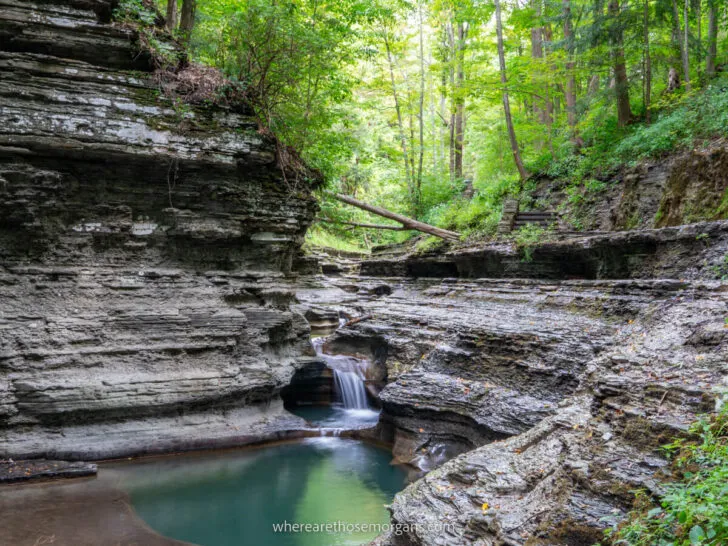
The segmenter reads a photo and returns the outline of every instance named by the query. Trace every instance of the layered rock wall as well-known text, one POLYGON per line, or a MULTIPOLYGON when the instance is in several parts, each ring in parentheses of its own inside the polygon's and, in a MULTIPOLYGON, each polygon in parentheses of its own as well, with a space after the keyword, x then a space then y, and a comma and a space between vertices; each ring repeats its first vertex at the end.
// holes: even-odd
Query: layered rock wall
POLYGON ((380 395, 383 409, 377 438, 392 442, 395 458, 430 472, 395 497, 391 516, 402 532, 380 537, 377 543, 391 546, 451 544, 501 544, 540 545, 593 544, 601 541, 604 528, 618 521, 631 509, 636 488, 658 495, 667 463, 659 446, 684 433, 697 415, 714 410, 728 386, 728 331, 725 326, 728 303, 725 281, 655 280, 420 279, 330 278, 322 290, 299 290, 299 298, 304 304, 372 317, 337 332, 330 343, 342 352, 357 353, 375 350, 385 358, 388 383, 380 395))
POLYGON ((393 256, 375 254, 361 265, 361 274, 369 276, 383 276, 487 278, 578 279, 638 279, 661 278, 676 279, 693 278, 720 278, 728 273, 728 221, 716 221, 657 229, 625 231, 548 240, 523 248, 509 241, 479 246, 467 246, 437 253, 419 254, 413 251, 406 255, 393 256))
POLYGON ((279 390, 288 383, 308 345, 308 326, 303 316, 289 309, 291 268, 316 206, 306 183, 292 188, 276 162, 275 143, 260 134, 250 113, 211 106, 188 106, 165 99, 156 87, 148 57, 135 46, 135 31, 110 23, 113 2, 64 0, 37 2, 0 0, 0 397, 0 456, 104 457, 250 441, 292 426, 277 399, 279 390))

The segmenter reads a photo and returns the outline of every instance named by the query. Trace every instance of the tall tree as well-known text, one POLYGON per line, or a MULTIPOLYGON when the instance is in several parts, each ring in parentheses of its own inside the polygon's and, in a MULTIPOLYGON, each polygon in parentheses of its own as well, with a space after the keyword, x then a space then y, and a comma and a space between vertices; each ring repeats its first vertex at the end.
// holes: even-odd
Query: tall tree
MULTIPOLYGON (((530 31, 531 45, 531 57, 535 60, 536 72, 541 70, 541 63, 544 57, 543 50, 543 28, 541 25, 541 0, 531 0, 531 6, 533 10, 536 26, 532 26, 530 31)), ((533 108, 535 116, 543 123, 545 123, 545 117, 546 105, 537 99, 533 103, 533 108)))
POLYGON ((383 38, 386 50, 388 66, 391 84, 391 89, 395 107, 400 142, 402 150, 405 169, 405 174, 406 182, 410 192, 411 204, 414 213, 415 204, 412 198, 412 188, 413 174, 410 170, 410 151, 408 147, 407 139, 403 122, 402 109, 395 76, 395 62, 392 51, 391 36, 386 28, 383 33, 383 38))
POLYGON ((612 55, 613 61, 613 67, 615 82, 614 86, 617 106, 618 124, 622 127, 630 123, 632 116, 629 95, 629 87, 623 42, 623 33, 620 9, 619 0, 610 0, 608 8, 611 18, 612 55))
POLYGON ((182 5, 180 19, 180 31, 183 42, 189 42, 195 24, 196 8, 196 0, 183 0, 182 5))
POLYGON ((689 4, 690 0, 684 0, 684 28, 683 39, 682 56, 683 74, 685 85, 687 91, 691 91, 689 52, 689 4))
POLYGON ((572 134, 573 139, 576 135, 575 131, 576 125, 576 89, 574 71, 574 63, 573 59, 574 53, 574 39, 572 27, 571 0, 562 0, 563 12, 563 28, 564 40, 567 58, 565 66, 566 72, 566 82, 565 97, 567 113, 567 121, 572 134))
POLYGON ((177 26, 177 0, 167 0, 166 13, 166 27, 171 33, 175 30, 177 26))
POLYGON ((683 71, 685 66, 684 61, 685 57, 684 46, 684 42, 681 33, 680 13, 677 0, 671 0, 672 10, 672 18, 673 22, 672 35, 672 41, 676 50, 679 54, 679 61, 673 59, 668 76, 668 90, 673 91, 679 88, 679 72, 677 67, 673 65, 677 65, 681 66, 683 71))
POLYGON ((464 84, 465 76, 464 67, 465 57, 466 39, 468 28, 467 23, 459 20, 456 25, 457 33, 455 56, 455 76, 456 84, 454 122, 454 177, 462 180, 463 174, 464 137, 465 109, 464 84))
POLYGON ((649 33, 650 7, 649 0, 644 0, 643 4, 643 101, 645 112, 645 120, 648 125, 651 120, 651 114, 650 110, 651 102, 651 86, 652 68, 649 33))
POLYGON ((717 45, 718 29, 718 0, 709 0, 708 29, 706 64, 705 68, 706 74, 709 78, 715 76, 716 70, 717 45))
POLYGON ((505 118, 513 157, 521 180, 525 180, 528 176, 522 161, 511 114, 508 90, 505 57, 503 35, 500 0, 494 0, 495 5, 497 44, 500 73, 500 78, 502 86, 502 96, 505 118))
POLYGON ((424 129, 425 123, 424 114, 425 91, 426 79, 424 51, 424 31, 423 8, 423 1, 421 0, 418 5, 419 23, 419 53, 420 75, 419 103, 418 114, 419 138, 419 152, 418 163, 415 187, 417 206, 417 214, 421 213, 420 207, 421 201, 422 182, 425 147, 424 129))

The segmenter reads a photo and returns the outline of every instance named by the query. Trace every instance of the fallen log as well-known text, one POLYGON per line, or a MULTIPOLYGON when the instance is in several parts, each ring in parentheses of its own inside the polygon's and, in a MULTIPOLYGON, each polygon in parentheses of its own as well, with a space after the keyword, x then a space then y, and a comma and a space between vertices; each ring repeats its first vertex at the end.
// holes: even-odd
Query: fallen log
POLYGON ((372 318, 372 314, 368 314, 350 320, 343 324, 342 327, 343 328, 368 320, 372 318))
POLYGON ((325 223, 346 225, 351 226, 365 228, 386 230, 405 231, 409 229, 402 226, 396 226, 377 224, 359 223, 344 221, 337 221, 320 218, 318 218, 317 221, 325 223))
POLYGON ((399 222, 406 228, 418 231, 439 237, 448 240, 457 240, 461 237, 459 233, 435 227, 425 223, 417 221, 407 217, 377 206, 367 204, 351 197, 338 194, 329 191, 325 191, 326 194, 337 200, 386 218, 399 222))

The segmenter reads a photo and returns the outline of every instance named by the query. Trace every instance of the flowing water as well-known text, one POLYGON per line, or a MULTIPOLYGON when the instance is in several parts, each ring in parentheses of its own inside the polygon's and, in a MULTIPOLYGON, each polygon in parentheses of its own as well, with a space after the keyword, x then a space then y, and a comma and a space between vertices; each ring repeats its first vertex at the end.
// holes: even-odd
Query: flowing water
POLYGON ((365 383, 365 379, 368 361, 345 355, 331 355, 323 352, 324 337, 317 337, 312 339, 312 345, 316 353, 332 371, 334 376, 334 386, 338 400, 334 405, 325 407, 314 406, 291 408, 293 412, 323 429, 337 430, 349 428, 362 428, 375 426, 378 422, 379 412, 371 407, 368 400, 365 383))
POLYGON ((345 355, 331 355, 323 352, 323 344, 326 338, 320 337, 312 339, 312 345, 316 353, 334 373, 336 391, 340 398, 344 408, 349 409, 364 410, 369 408, 364 380, 365 372, 368 362, 357 358, 345 355))

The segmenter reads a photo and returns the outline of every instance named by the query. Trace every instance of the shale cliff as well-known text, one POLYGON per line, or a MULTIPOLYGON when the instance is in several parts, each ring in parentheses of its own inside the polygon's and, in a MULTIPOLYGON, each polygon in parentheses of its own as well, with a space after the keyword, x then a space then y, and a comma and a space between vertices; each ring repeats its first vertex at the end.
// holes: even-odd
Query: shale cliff
POLYGON ((289 309, 291 267, 316 206, 307 183, 292 187, 277 162, 275 143, 260 134, 250 113, 211 106, 181 106, 163 97, 155 84, 149 57, 136 48, 134 31, 111 23, 113 3, 106 0, 0 1, 0 457, 98 458, 197 447, 237 444, 273 436, 297 423, 283 413, 277 392, 288 383, 309 343, 306 319, 289 309))
POLYGON ((583 239, 535 246, 530 262, 507 249, 502 252, 509 262, 497 262, 497 253, 479 252, 364 261, 361 269, 381 276, 336 276, 299 291, 299 298, 322 318, 332 307, 347 317, 369 317, 337 331, 328 344, 337 351, 370 358, 387 384, 379 394, 382 408, 378 438, 393 444, 395 460, 415 465, 428 473, 397 495, 391 507, 392 522, 401 526, 398 531, 379 538, 377 544, 393 546, 474 544, 483 545, 590 545, 603 541, 603 529, 618 522, 632 507, 635 490, 644 489, 648 496, 661 494, 669 465, 658 447, 683 434, 698 415, 716 410, 728 388, 728 282, 715 279, 728 252, 724 223, 719 222, 642 232, 601 234, 596 246, 583 239), (583 263, 591 263, 592 278, 566 278, 583 263), (455 274, 447 277, 442 264, 450 263, 455 274), (641 241, 641 248, 624 242, 641 241))

